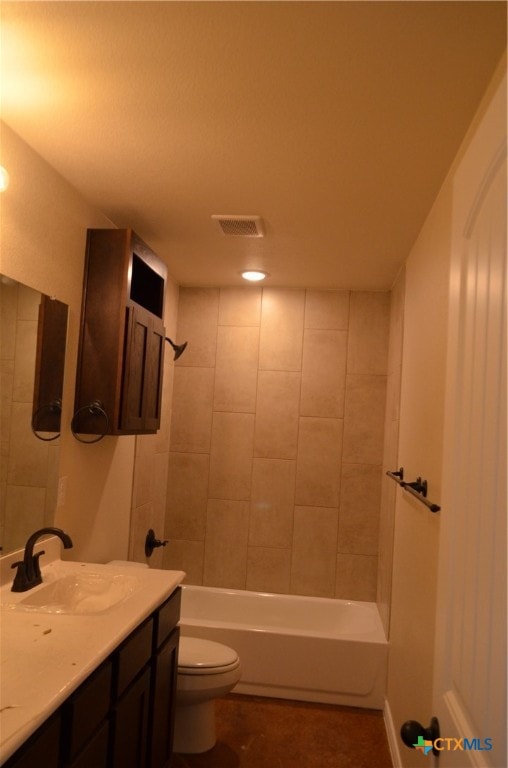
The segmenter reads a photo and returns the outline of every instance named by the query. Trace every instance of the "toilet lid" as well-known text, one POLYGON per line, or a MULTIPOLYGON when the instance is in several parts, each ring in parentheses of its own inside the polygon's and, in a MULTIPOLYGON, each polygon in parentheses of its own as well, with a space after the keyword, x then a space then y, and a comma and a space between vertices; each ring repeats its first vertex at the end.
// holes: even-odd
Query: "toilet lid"
POLYGON ((179 642, 178 663, 178 667, 183 670, 188 669, 211 669, 229 667, 237 665, 239 660, 236 651, 225 645, 215 642, 198 638, 185 637, 181 637, 179 642))

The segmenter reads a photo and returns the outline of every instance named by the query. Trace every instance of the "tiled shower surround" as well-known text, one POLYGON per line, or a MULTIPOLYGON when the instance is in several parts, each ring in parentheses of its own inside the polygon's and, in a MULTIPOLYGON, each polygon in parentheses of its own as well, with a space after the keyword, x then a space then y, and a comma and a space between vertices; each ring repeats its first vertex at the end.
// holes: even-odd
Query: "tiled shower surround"
POLYGON ((179 297, 177 342, 188 341, 188 348, 175 365, 170 444, 165 536, 170 542, 164 553, 165 566, 185 569, 188 583, 283 593, 375 601, 376 589, 390 310, 390 294, 381 292, 327 291, 248 287, 215 289, 181 288, 179 297))

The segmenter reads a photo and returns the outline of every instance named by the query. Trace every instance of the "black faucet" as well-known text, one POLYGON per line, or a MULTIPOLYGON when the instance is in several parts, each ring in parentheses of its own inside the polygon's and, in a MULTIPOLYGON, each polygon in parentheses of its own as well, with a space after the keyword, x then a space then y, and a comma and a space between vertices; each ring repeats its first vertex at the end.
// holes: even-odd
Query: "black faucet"
POLYGON ((69 535, 59 528, 45 527, 38 530, 29 537, 25 546, 24 559, 13 564, 12 568, 18 568, 10 591, 17 592, 21 592, 26 591, 42 583, 42 578, 40 569, 39 558, 46 552, 42 551, 34 555, 33 550, 36 542, 42 535, 49 534, 58 536, 61 540, 65 549, 72 548, 73 544, 69 535))

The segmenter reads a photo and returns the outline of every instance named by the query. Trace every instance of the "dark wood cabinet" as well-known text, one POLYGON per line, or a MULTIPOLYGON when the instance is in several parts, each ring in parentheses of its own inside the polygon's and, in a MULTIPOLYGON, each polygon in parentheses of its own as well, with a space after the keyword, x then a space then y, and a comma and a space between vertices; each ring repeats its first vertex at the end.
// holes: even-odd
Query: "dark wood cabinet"
POLYGON ((103 724, 73 761, 68 764, 69 768, 109 768, 109 739, 110 729, 109 722, 105 721, 103 724))
POLYGON ((171 757, 173 740, 174 718, 171 714, 173 712, 176 692, 178 664, 178 648, 179 632, 177 628, 158 651, 154 661, 152 693, 154 698, 152 710, 153 715, 152 728, 152 738, 149 744, 150 756, 149 764, 151 768, 165 768, 168 764, 171 757))
POLYGON ((59 768, 60 764, 60 744, 61 722, 61 712, 59 711, 51 717, 32 735, 18 752, 5 763, 5 768, 39 768, 43 765, 46 768, 59 768))
POLYGON ((86 407, 98 402, 109 418, 109 434, 118 435, 156 432, 160 423, 165 330, 163 325, 165 285, 167 277, 167 267, 131 229, 112 230, 106 229, 89 229, 87 241, 76 386, 74 432, 86 434, 102 434, 106 424, 104 417, 86 407))
POLYGON ((35 431, 59 433, 61 424, 61 404, 63 391, 64 369, 68 315, 68 306, 59 301, 42 294, 38 314, 37 337, 33 402, 32 427, 35 431))
POLYGON ((176 685, 179 630, 180 588, 131 634, 113 653, 5 764, 5 768, 125 768, 168 768, 171 762, 176 685))
POLYGON ((84 755, 94 753, 97 766, 104 765, 104 755, 107 760, 107 741, 104 749, 104 737, 96 739, 97 733, 109 728, 108 719, 111 706, 113 671, 113 664, 112 659, 108 659, 90 676, 70 698, 67 703, 62 709, 62 761, 64 765, 70 764, 73 768, 84 763, 84 755), (103 754, 103 760, 99 760, 99 752, 103 754))
POLYGON ((113 717, 114 717, 112 745, 112 768, 146 768, 148 752, 148 738, 147 740, 150 696, 150 670, 146 667, 144 671, 134 682, 116 704, 113 717))
POLYGON ((123 386, 121 406, 121 418, 122 430, 132 432, 155 432, 160 424, 160 412, 164 349, 165 330, 162 323, 152 317, 149 312, 139 307, 129 306, 127 310, 126 350, 126 364, 123 386))

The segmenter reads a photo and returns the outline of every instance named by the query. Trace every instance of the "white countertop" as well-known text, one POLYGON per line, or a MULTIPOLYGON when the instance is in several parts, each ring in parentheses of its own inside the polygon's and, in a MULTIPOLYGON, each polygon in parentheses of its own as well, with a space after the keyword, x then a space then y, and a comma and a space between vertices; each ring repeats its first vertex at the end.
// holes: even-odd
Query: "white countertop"
POLYGON ((172 593, 185 576, 184 572, 144 568, 135 570, 128 566, 89 564, 57 560, 61 542, 55 538, 55 543, 48 539, 36 546, 36 552, 43 544, 46 554, 41 561, 43 584, 27 592, 13 594, 10 590, 14 573, 9 566, 16 559, 22 559, 22 551, 1 559, 2 572, 1 603, 15 603, 41 588, 57 574, 74 573, 76 569, 122 573, 136 576, 140 583, 139 588, 115 606, 101 613, 80 615, 43 613, 34 610, 22 611, 7 607, 1 607, 0 648, 0 766, 41 725, 121 642, 172 593))

